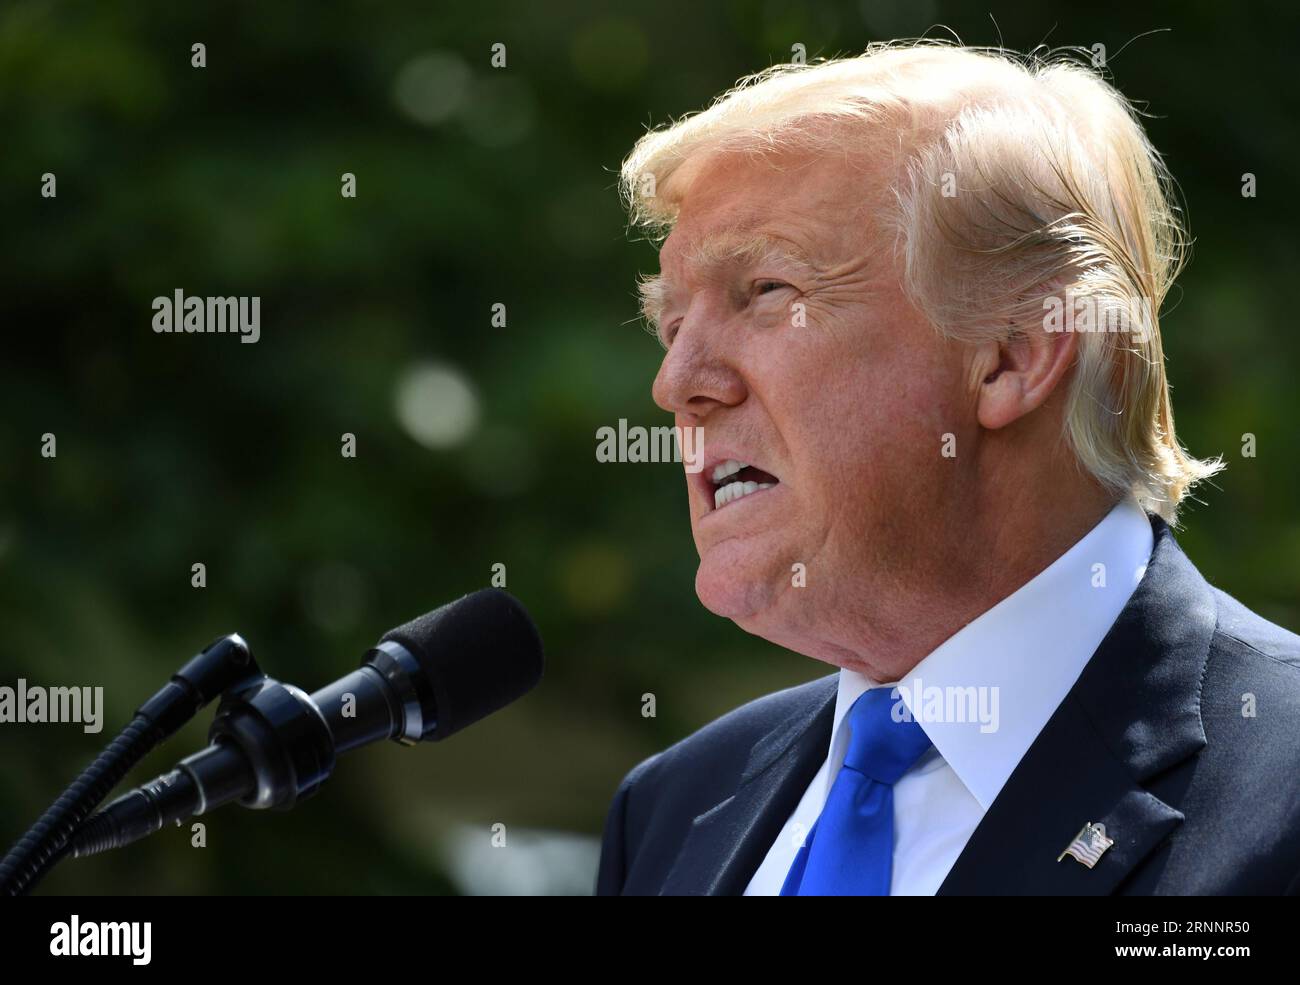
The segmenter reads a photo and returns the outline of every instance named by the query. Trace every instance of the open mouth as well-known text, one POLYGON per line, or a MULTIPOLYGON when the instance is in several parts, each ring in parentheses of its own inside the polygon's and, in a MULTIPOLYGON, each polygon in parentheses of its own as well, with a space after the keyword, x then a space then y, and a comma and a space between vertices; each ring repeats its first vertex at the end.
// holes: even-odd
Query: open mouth
POLYGON ((779 483, 779 479, 765 471, 742 461, 731 459, 716 465, 709 477, 714 489, 714 509, 716 510, 754 493, 771 488, 779 483))

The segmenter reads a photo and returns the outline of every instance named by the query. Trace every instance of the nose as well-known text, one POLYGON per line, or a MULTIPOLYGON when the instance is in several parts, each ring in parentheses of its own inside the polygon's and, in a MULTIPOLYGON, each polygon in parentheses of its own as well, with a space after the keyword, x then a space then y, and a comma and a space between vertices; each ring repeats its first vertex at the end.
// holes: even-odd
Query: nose
POLYGON ((689 418, 700 419, 719 407, 736 406, 745 399, 746 387, 733 353, 724 348, 721 341, 721 319, 708 319, 703 312, 688 311, 663 359, 652 388, 652 395, 657 405, 668 412, 689 418))

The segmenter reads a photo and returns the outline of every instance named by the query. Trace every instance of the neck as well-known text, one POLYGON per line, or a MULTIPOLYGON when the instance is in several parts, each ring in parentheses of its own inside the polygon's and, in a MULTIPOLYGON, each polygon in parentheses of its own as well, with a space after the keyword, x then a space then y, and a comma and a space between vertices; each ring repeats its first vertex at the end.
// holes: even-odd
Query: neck
POLYGON ((858 598, 837 603, 838 611, 862 615, 830 634, 819 633, 815 642, 806 638, 781 644, 882 683, 900 680, 944 641, 1037 576, 1095 527, 1117 503, 1116 498, 1091 482, 1045 494, 1052 482, 1020 483, 1016 492, 1003 488, 995 494, 963 500, 965 507, 936 524, 930 517, 929 536, 910 560, 908 579, 891 580, 888 597, 883 594, 878 583, 860 590, 858 598))

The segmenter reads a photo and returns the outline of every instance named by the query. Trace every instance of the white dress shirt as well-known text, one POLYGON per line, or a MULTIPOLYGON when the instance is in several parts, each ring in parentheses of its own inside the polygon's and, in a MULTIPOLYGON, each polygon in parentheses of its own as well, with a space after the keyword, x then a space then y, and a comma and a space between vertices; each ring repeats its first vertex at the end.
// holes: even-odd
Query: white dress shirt
POLYGON ((818 818, 845 757, 849 736, 843 720, 856 699, 872 686, 899 687, 899 696, 934 744, 894 786, 894 847, 891 895, 932 895, 939 889, 973 832, 1036 737, 1072 687, 1144 575, 1153 546, 1152 528, 1144 512, 1131 497, 1118 504, 1101 522, 1045 570, 941 644, 899 682, 881 685, 856 672, 841 669, 828 756, 747 886, 745 895, 778 895, 804 837, 818 818), (973 692, 983 704, 961 702, 946 713, 936 717, 935 695, 969 697, 973 692))

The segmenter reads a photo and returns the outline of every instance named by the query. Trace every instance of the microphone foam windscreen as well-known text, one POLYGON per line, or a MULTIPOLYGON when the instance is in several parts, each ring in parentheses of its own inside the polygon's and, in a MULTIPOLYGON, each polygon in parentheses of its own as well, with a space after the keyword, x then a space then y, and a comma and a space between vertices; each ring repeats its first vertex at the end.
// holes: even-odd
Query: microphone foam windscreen
POLYGON ((398 642, 417 659, 432 687, 436 703, 436 729, 426 737, 437 742, 509 704, 531 690, 541 680, 544 664, 542 643, 536 627, 522 604, 504 590, 492 588, 474 592, 387 632, 381 640, 398 642))

